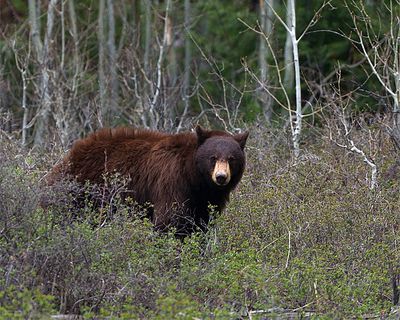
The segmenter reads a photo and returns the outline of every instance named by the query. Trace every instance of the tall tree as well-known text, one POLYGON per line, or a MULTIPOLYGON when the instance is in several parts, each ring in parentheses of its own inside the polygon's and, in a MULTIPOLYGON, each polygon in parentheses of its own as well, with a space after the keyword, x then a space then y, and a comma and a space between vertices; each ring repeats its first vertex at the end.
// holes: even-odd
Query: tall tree
POLYGON ((118 90, 117 67, 117 55, 115 33, 115 27, 114 6, 112 0, 107 0, 108 26, 108 39, 107 43, 108 53, 108 67, 110 77, 109 82, 109 87, 110 93, 109 110, 107 120, 108 126, 111 122, 112 116, 116 114, 116 111, 118 103, 118 90))
POLYGON ((190 33, 191 21, 191 4, 190 0, 185 0, 184 5, 184 18, 185 40, 184 65, 183 91, 183 97, 184 107, 182 115, 181 115, 179 123, 177 127, 177 131, 181 130, 186 117, 187 113, 189 109, 190 95, 190 90, 191 58, 192 54, 191 45, 190 33))
POLYGON ((74 3, 74 0, 68 0, 68 8, 70 24, 71 26, 69 31, 72 37, 74 46, 73 47, 73 64, 75 68, 73 75, 72 88, 73 96, 76 97, 78 90, 77 80, 80 75, 82 68, 82 62, 80 56, 80 47, 79 49, 80 42, 78 33, 77 20, 77 16, 74 3))
POLYGON ((105 65, 106 67, 106 39, 105 34, 106 34, 104 21, 105 15, 105 7, 106 5, 105 0, 99 0, 98 25, 98 69, 99 85, 100 105, 99 109, 100 121, 102 121, 106 117, 108 105, 107 101, 106 80, 105 65))
POLYGON ((286 7, 286 23, 287 29, 284 53, 284 65, 285 69, 284 78, 284 85, 287 90, 291 90, 293 87, 294 74, 293 47, 293 41, 292 36, 289 30, 293 30, 293 21, 295 21, 294 2, 296 0, 288 0, 286 7))
POLYGON ((143 0, 144 4, 145 20, 145 26, 144 47, 144 69, 146 73, 149 71, 150 65, 149 67, 150 62, 150 58, 151 38, 151 25, 152 21, 151 16, 151 1, 149 0, 143 0))
POLYGON ((259 10, 260 28, 258 57, 259 62, 260 74, 260 80, 262 84, 258 91, 258 99, 260 102, 263 111, 264 117, 267 122, 270 122, 272 117, 272 106, 273 108, 272 100, 270 96, 266 90, 264 90, 264 86, 267 84, 269 71, 268 65, 268 61, 271 56, 271 39, 273 23, 273 15, 272 11, 275 6, 275 0, 259 0, 259 10))
MULTIPOLYGON (((282 85, 280 78, 280 72, 278 69, 278 75, 279 81, 285 96, 287 105, 286 106, 289 112, 289 120, 291 128, 294 156, 296 160, 299 158, 300 152, 300 140, 302 129, 303 111, 301 97, 301 89, 300 66, 298 47, 298 45, 304 35, 306 34, 307 30, 317 22, 321 12, 332 0, 326 0, 316 12, 310 22, 298 38, 296 34, 296 23, 295 0, 288 0, 287 4, 286 23, 271 6, 269 6, 277 19, 285 29, 287 33, 285 48, 285 79, 288 66, 293 66, 294 70, 295 92, 295 107, 293 111, 293 108, 287 92, 288 87, 285 81, 282 85), (291 52, 287 51, 289 47, 293 50, 291 52), (292 60, 292 64, 288 62, 292 60)), ((278 101, 278 100, 275 96, 275 100, 278 101)))
POLYGON ((292 45, 292 54, 294 66, 295 74, 295 91, 296 89, 295 118, 293 132, 292 136, 293 140, 294 152, 296 160, 299 156, 300 152, 300 137, 302 129, 302 121, 303 117, 301 101, 301 93, 300 70, 300 66, 298 48, 298 44, 299 40, 296 35, 296 25, 295 4, 295 0, 288 0, 288 9, 291 20, 287 26, 288 30, 287 29, 292 45))
POLYGON ((39 17, 38 12, 40 9, 40 3, 38 3, 34 0, 29 0, 29 15, 31 30, 31 36, 40 72, 40 80, 39 93, 40 99, 39 106, 39 110, 36 116, 35 132, 34 139, 34 145, 43 146, 49 135, 49 120, 51 109, 51 92, 50 88, 51 66, 51 44, 53 37, 53 31, 56 8, 58 0, 50 0, 48 4, 47 15, 47 22, 45 32, 44 41, 42 42, 40 35, 39 17))

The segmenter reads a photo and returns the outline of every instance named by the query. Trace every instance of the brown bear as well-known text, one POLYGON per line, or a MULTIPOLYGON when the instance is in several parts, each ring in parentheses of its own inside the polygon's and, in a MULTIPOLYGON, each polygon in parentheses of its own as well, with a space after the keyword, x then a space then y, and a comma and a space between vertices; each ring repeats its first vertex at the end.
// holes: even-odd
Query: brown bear
POLYGON ((245 158, 244 149, 249 132, 233 135, 226 132, 214 130, 209 131, 197 126, 195 133, 168 134, 144 129, 123 128, 109 129, 102 129, 81 140, 76 141, 62 162, 53 169, 48 178, 49 185, 65 174, 83 185, 86 181, 102 185, 105 173, 118 173, 128 179, 128 195, 140 204, 152 203, 149 216, 157 229, 164 230, 171 226, 176 228, 177 235, 188 235, 198 227, 204 230, 209 220, 209 211, 210 205, 220 212, 229 200, 229 195, 241 179, 245 166, 245 158))

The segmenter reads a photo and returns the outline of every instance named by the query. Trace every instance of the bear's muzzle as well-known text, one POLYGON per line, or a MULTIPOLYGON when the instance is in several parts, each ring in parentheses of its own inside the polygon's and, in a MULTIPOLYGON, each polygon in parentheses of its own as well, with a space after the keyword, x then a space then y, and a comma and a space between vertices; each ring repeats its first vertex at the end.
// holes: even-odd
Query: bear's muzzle
POLYGON ((225 160, 217 160, 214 167, 212 174, 212 179, 214 183, 220 186, 224 186, 228 184, 230 182, 231 176, 229 162, 225 160))

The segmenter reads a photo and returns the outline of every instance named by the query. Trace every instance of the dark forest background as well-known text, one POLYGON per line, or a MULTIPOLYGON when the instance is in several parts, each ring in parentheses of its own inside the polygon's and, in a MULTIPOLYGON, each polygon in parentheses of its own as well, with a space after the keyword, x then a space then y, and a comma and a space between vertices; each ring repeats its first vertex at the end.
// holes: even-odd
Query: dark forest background
POLYGON ((295 88, 300 85, 303 119, 313 126, 325 126, 324 116, 332 116, 331 101, 338 102, 338 95, 351 99, 351 104, 346 112, 351 115, 363 114, 369 118, 379 115, 391 116, 398 106, 398 25, 399 1, 299 1, 295 3, 296 30, 299 56, 300 82, 295 82, 293 55, 290 37, 280 20, 289 26, 290 1, 188 1, 71 1, 20 1, 0 0, 0 103, 1 129, 18 135, 24 145, 43 145, 55 139, 65 147, 82 134, 102 126, 113 126, 127 124, 174 131, 191 128, 195 121, 233 131, 244 124, 266 124, 286 130, 295 112, 295 88))

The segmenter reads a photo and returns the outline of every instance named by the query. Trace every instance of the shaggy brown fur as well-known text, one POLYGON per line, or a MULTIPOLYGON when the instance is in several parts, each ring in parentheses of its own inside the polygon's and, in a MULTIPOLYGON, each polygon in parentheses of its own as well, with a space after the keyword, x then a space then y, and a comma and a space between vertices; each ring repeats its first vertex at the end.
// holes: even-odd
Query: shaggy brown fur
POLYGON ((87 181, 102 185, 105 173, 118 173, 129 179, 127 194, 140 204, 151 203, 154 208, 149 214, 156 227, 162 230, 172 225, 176 227, 179 234, 187 234, 193 231, 195 225, 205 228, 209 218, 209 205, 215 206, 216 210, 221 211, 225 206, 229 198, 229 194, 242 177, 245 165, 244 149, 248 133, 234 135, 221 131, 207 131, 197 126, 196 133, 167 134, 155 131, 127 128, 102 129, 75 143, 61 164, 55 167, 48 178, 48 183, 52 184, 66 174, 83 184, 87 181), (217 172, 216 162, 220 164, 217 168, 223 168, 217 172))

